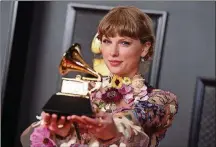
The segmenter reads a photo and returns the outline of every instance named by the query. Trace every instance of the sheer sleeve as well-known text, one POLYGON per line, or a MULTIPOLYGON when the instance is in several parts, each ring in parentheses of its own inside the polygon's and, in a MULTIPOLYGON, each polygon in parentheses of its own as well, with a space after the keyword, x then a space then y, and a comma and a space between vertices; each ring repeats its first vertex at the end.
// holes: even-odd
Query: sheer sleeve
POLYGON ((134 105, 133 109, 127 110, 122 111, 115 114, 114 118, 116 125, 119 130, 123 135, 119 141, 119 142, 123 143, 128 147, 136 146, 149 147, 157 147, 162 139, 163 139, 167 130, 171 125, 175 115, 177 113, 178 107, 177 100, 176 96, 172 93, 166 91, 160 90, 153 90, 149 95, 149 96, 148 100, 142 101, 137 101, 134 105))
POLYGON ((159 145, 159 143, 164 137, 167 130, 172 124, 174 117, 177 112, 178 108, 178 105, 176 96, 172 93, 165 91, 157 89, 158 90, 153 90, 149 95, 149 99, 145 101, 140 101, 134 105, 134 114, 136 118, 137 118, 145 133, 149 136, 150 140, 149 145, 151 147, 155 147, 159 145))

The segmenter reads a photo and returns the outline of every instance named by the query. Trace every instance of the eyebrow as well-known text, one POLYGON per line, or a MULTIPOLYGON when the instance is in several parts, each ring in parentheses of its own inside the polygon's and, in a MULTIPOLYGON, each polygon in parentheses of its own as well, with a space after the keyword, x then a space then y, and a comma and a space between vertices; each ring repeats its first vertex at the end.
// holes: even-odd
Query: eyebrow
MULTIPOLYGON (((126 37, 120 37, 119 40, 126 40, 126 39, 131 41, 134 40, 129 37, 125 36, 126 37)), ((102 39, 106 39, 115 38, 113 37, 109 37, 103 36, 102 39)))

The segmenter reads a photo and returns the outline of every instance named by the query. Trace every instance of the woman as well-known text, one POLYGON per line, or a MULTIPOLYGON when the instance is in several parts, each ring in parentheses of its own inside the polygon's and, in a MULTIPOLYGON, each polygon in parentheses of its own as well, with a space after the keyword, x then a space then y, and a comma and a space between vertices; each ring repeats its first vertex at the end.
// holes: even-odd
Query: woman
MULTIPOLYGON (((139 63, 147 59, 152 56, 154 44, 154 38, 151 19, 145 14, 135 7, 116 7, 111 10, 101 21, 98 27, 98 38, 101 42, 100 48, 105 62, 111 74, 109 79, 102 81, 105 83, 100 88, 100 89, 91 93, 91 102, 96 112, 97 110, 96 118, 91 118, 84 116, 68 116, 66 119, 63 115, 59 120, 55 114, 48 114, 42 113, 42 120, 37 123, 33 124, 22 134, 21 139, 23 146, 54 146, 90 146, 94 147, 99 146, 120 146, 135 147, 139 146, 146 147, 154 147, 159 145, 159 143, 164 136, 167 129, 172 123, 174 116, 177 112, 177 103, 176 96, 169 92, 158 89, 155 89, 147 85, 144 79, 139 73, 139 63), (77 136, 72 124, 73 122, 77 122, 80 128, 81 140, 77 136)), ((90 84, 94 87, 94 82, 90 84)))

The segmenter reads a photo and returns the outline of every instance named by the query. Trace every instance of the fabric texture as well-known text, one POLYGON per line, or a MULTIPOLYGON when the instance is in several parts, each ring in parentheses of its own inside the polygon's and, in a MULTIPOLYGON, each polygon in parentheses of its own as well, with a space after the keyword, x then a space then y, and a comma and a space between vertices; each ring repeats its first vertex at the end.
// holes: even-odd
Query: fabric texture
MULTIPOLYGON (((178 109, 177 97, 173 93, 159 89, 155 89, 147 84, 140 74, 131 79, 127 78, 115 77, 104 78, 100 88, 96 90, 91 93, 91 100, 93 108, 97 111, 103 111, 112 114, 115 124, 118 130, 121 135, 118 136, 114 139, 107 142, 102 142, 98 139, 94 137, 94 135, 87 132, 81 132, 82 143, 79 142, 74 131, 70 136, 64 140, 59 140, 54 136, 49 136, 55 144, 54 146, 67 147, 65 146, 72 147, 78 146, 101 147, 109 146, 112 147, 155 147, 159 146, 160 141, 164 138, 168 128, 172 125, 172 122, 176 113, 178 109)), ((23 147, 31 146, 34 141, 30 141, 31 135, 34 134, 35 129, 41 126, 39 121, 35 126, 35 124, 26 129, 21 136, 21 140, 23 147)), ((93 83, 90 83, 93 87, 97 84, 93 83)), ((46 143, 48 141, 47 139, 43 141, 46 143)), ((47 144, 42 144, 45 146, 47 144)))

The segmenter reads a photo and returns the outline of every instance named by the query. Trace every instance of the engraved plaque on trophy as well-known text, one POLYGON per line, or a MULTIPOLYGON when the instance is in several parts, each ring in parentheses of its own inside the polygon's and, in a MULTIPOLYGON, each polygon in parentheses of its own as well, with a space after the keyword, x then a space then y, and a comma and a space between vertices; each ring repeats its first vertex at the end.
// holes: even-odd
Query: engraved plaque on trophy
POLYGON ((75 71, 91 75, 96 78, 88 77, 83 77, 80 75, 78 75, 74 78, 62 78, 61 90, 58 92, 52 95, 50 99, 47 102, 42 109, 47 113, 51 113, 50 114, 54 113, 58 115, 58 116, 79 115, 93 116, 93 112, 90 100, 90 89, 89 82, 94 81, 97 83, 100 83, 102 78, 101 75, 94 71, 83 59, 80 52, 81 48, 79 44, 75 43, 64 53, 63 57, 61 60, 59 68, 60 74, 63 75, 67 74, 68 72, 75 71))

